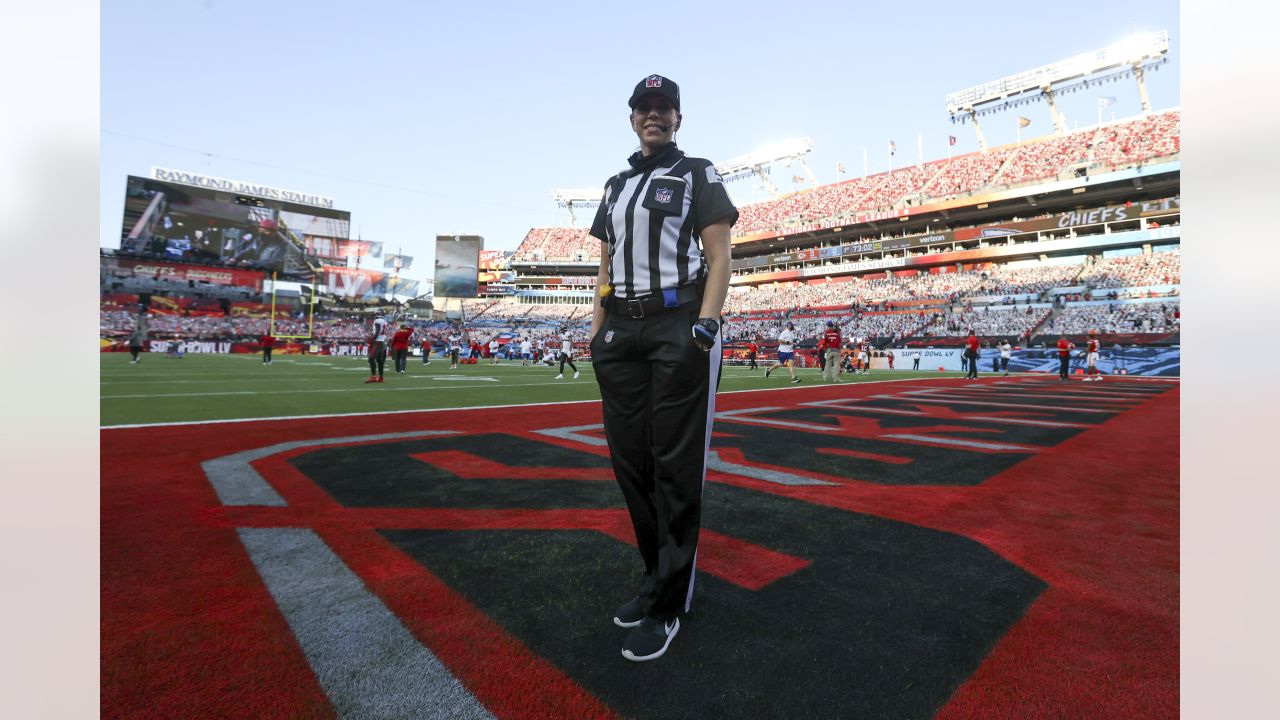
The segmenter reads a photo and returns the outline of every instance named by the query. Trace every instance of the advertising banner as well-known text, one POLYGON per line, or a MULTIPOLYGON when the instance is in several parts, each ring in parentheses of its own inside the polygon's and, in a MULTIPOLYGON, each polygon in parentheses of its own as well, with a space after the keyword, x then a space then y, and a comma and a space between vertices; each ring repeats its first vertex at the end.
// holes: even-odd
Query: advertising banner
POLYGON ((512 251, 490 250, 482 250, 479 254, 479 270, 509 270, 511 259, 514 253, 512 251))
POLYGON ((402 270, 407 270, 412 266, 413 260, 411 256, 388 253, 383 256, 383 266, 385 269, 398 268, 402 270))
POLYGON ((322 271, 328 291, 333 294, 344 298, 359 299, 374 298, 384 293, 387 274, 381 271, 337 266, 323 266, 322 271))
POLYGON ((419 293, 419 281, 393 277, 387 279, 385 285, 386 291, 394 295, 404 297, 417 297, 419 293))
POLYGON ((221 285, 250 287, 260 289, 265 276, 264 272, 251 270, 145 261, 120 258, 116 260, 116 269, 128 272, 135 277, 149 277, 202 282, 221 285))

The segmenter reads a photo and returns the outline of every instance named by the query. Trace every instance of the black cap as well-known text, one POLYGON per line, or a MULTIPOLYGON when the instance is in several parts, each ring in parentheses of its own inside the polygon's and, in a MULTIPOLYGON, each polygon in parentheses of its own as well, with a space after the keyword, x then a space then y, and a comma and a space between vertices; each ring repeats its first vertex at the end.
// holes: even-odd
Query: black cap
POLYGON ((659 94, 667 98, 676 110, 680 112, 680 102, 679 85, 667 78, 655 74, 641 80, 636 86, 628 102, 629 107, 634 108, 641 97, 647 94, 654 93, 659 94))

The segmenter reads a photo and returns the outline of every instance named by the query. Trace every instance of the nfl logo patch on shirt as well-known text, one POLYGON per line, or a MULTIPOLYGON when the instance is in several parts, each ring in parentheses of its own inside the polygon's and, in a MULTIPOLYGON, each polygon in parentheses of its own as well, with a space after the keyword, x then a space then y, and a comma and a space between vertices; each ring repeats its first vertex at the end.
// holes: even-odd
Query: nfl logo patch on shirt
POLYGON ((610 343, 614 335, 614 331, 610 330, 605 333, 604 339, 606 343, 610 343))
POLYGON ((652 179, 650 189, 646 191, 645 198, 643 204, 646 209, 669 215, 680 215, 685 198, 686 182, 680 178, 668 176, 659 176, 652 179))

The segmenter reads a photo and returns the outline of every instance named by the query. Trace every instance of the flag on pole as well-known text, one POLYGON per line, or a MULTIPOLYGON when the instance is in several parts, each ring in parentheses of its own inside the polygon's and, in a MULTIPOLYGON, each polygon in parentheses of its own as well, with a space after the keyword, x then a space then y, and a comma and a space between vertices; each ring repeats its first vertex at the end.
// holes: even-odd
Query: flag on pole
POLYGON ((803 183, 805 179, 801 176, 797 175, 793 175, 792 180, 793 183, 803 183))
POLYGON ((843 163, 838 163, 837 168, 837 172, 840 174, 846 174, 845 165, 844 167, 843 163))
POLYGON ((1113 104, 1117 99, 1113 96, 1107 96, 1103 97, 1098 97, 1098 104, 1100 108, 1106 108, 1113 104))
POLYGON ((1019 116, 1018 121, 1018 128, 1024 128, 1030 125, 1031 122, 1029 118, 1019 116))
POLYGON ((954 146, 957 144, 957 140, 956 136, 952 135, 948 137, 948 146, 954 146))
POLYGON ((889 142, 890 155, 896 154, 897 147, 896 142, 891 139, 889 142))

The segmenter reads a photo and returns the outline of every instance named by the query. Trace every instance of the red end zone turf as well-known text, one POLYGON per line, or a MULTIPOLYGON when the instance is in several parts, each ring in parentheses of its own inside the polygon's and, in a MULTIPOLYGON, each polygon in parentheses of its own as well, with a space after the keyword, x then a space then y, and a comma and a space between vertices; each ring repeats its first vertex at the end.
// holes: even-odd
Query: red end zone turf
POLYGON ((463 696, 498 718, 680 717, 689 712, 813 717, 805 708, 829 707, 844 716, 1033 717, 1168 717, 1178 713, 1178 384, 1135 380, 1084 384, 1045 380, 967 383, 957 379, 720 395, 699 569, 695 611, 666 659, 638 666, 620 659, 606 613, 622 587, 600 587, 633 564, 629 526, 598 438, 599 404, 120 429, 102 431, 102 714, 106 717, 359 717, 368 707, 428 707, 463 696), (426 660, 438 659, 440 677, 408 689, 395 685, 405 645, 373 646, 368 678, 345 679, 342 649, 368 647, 376 619, 346 617, 355 602, 343 593, 368 594, 426 660), (223 504, 202 462, 270 446, 275 450, 244 461, 254 472, 228 477, 268 482, 280 505, 223 504), (761 645, 770 653, 738 655, 745 642, 729 639, 759 607, 787 608, 786 618, 761 645), (824 628, 840 642, 820 652, 804 628, 824 628), (294 540, 301 549, 272 565, 273 544, 294 540), (327 569, 323 576, 303 575, 296 557, 327 569), (672 703, 646 704, 657 688, 670 689, 672 703), (403 437, 417 431, 450 431, 455 434, 403 437))

